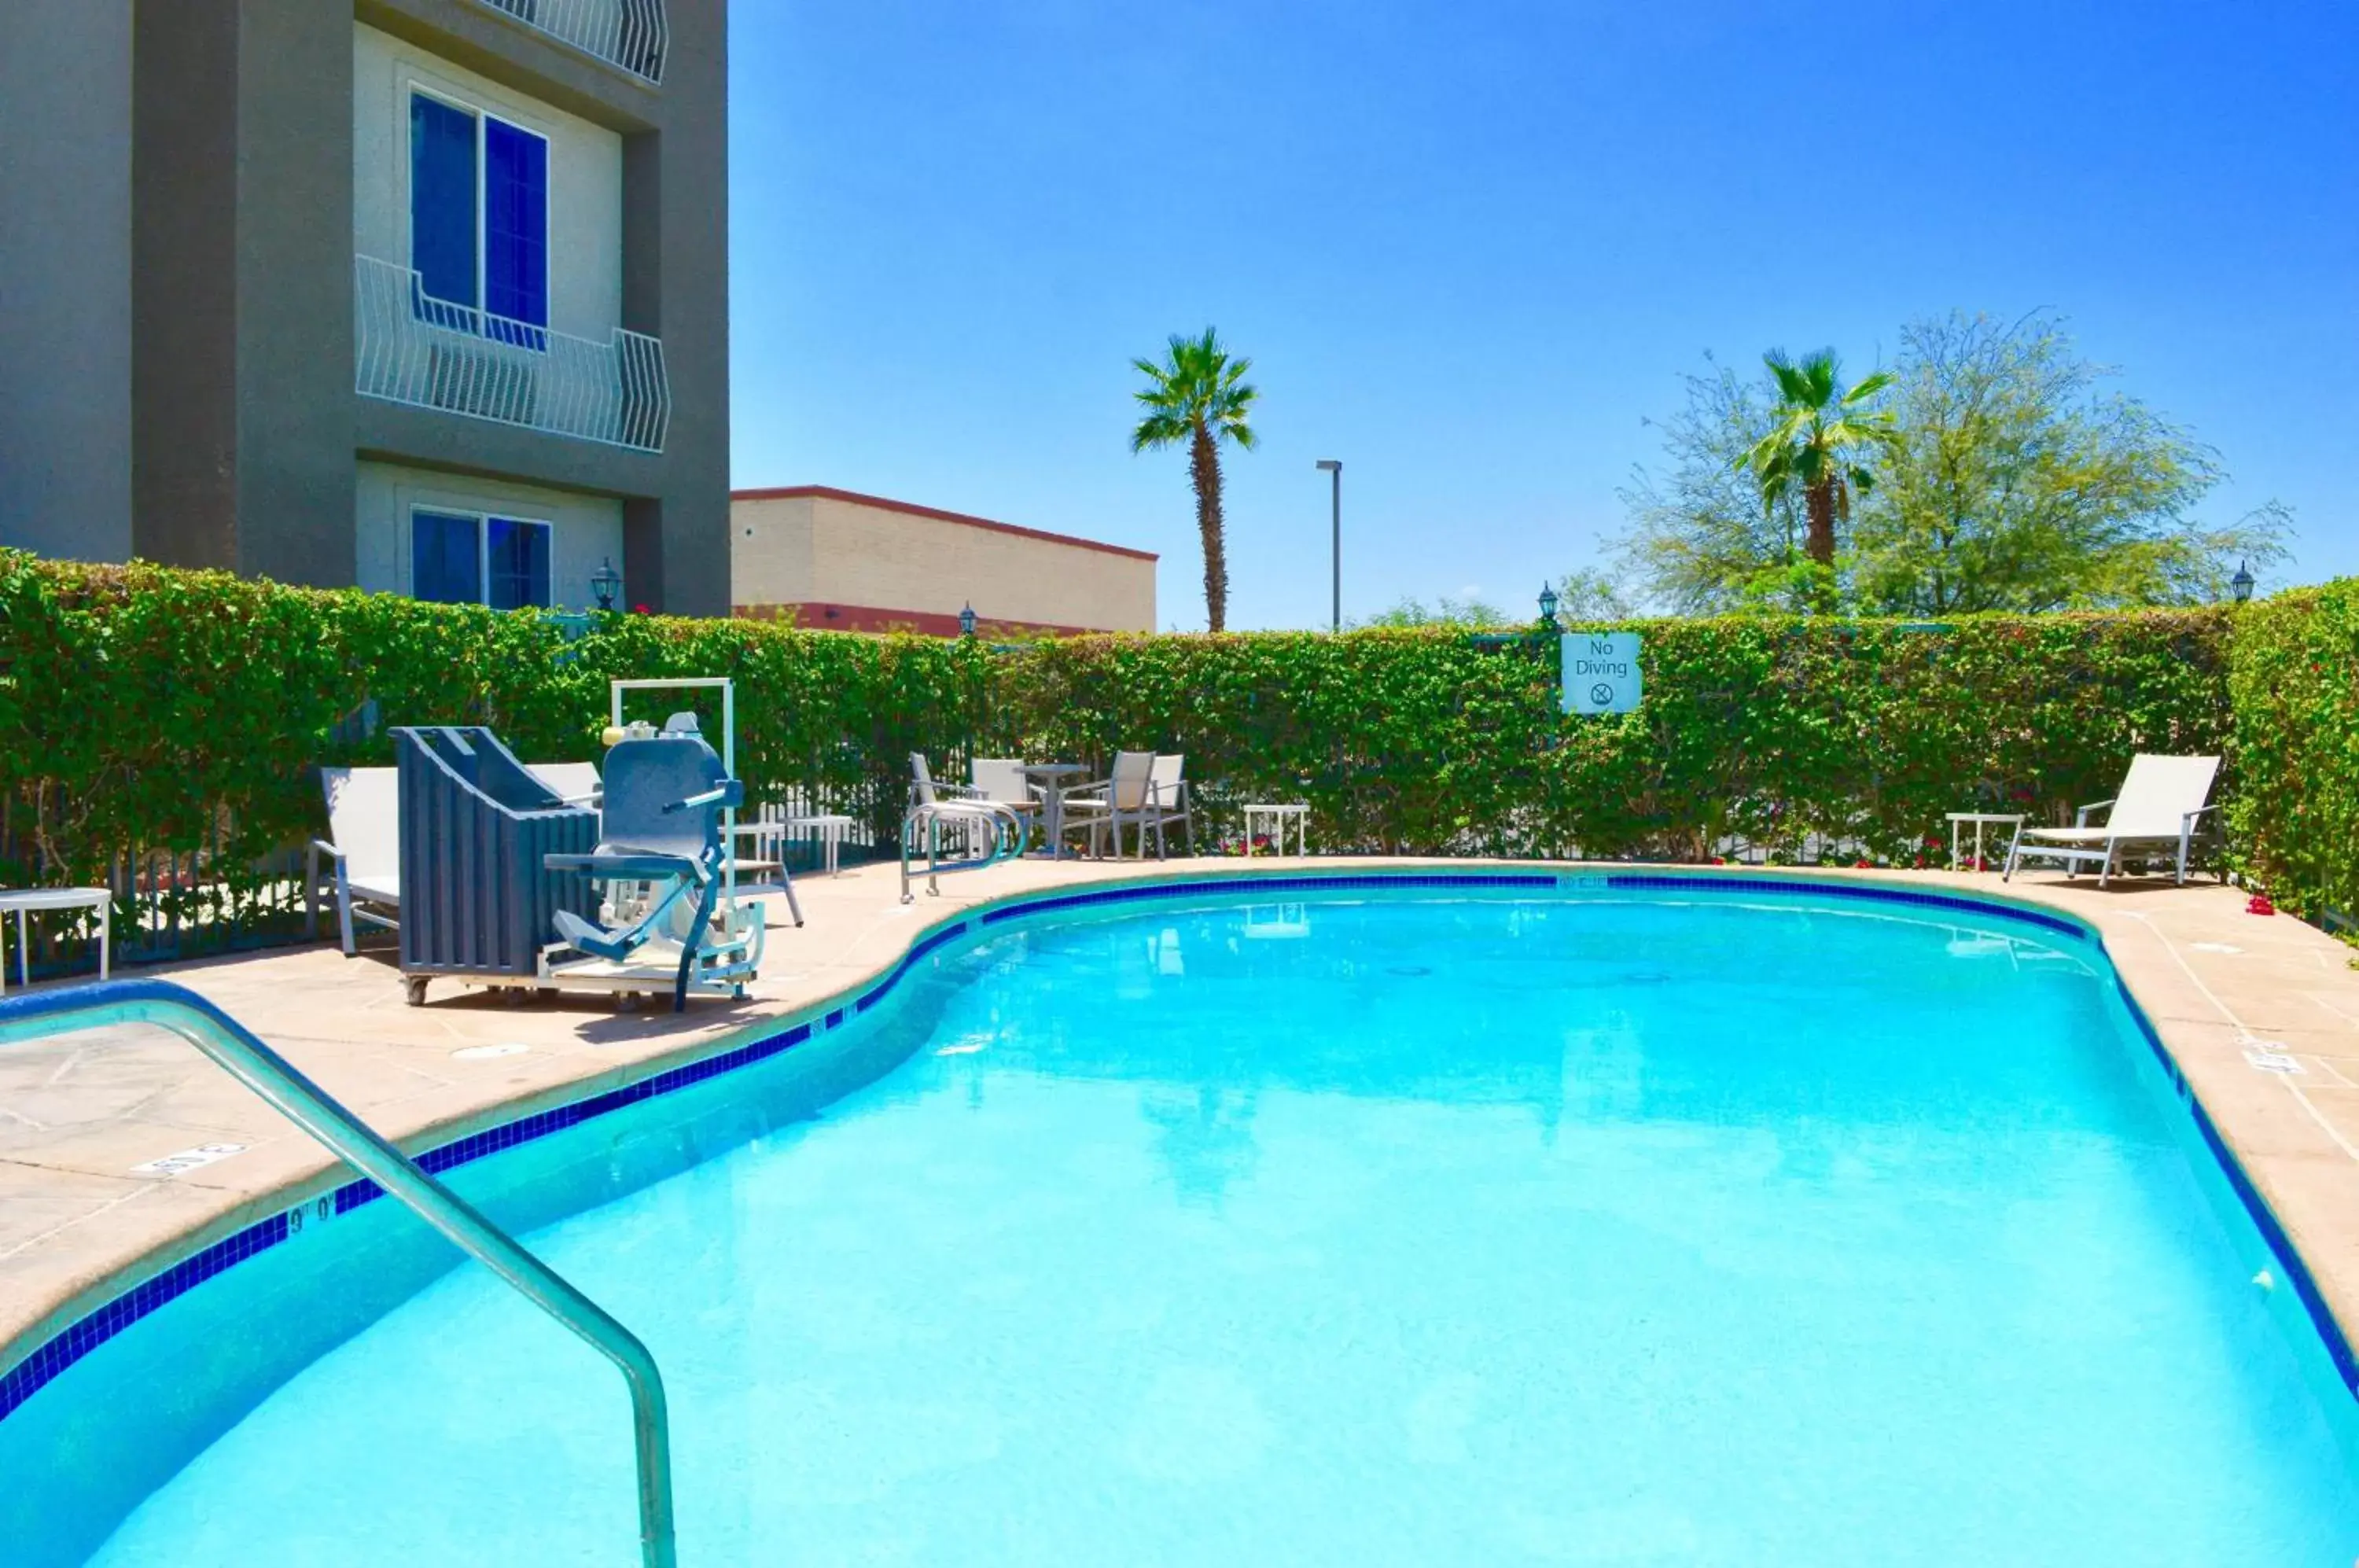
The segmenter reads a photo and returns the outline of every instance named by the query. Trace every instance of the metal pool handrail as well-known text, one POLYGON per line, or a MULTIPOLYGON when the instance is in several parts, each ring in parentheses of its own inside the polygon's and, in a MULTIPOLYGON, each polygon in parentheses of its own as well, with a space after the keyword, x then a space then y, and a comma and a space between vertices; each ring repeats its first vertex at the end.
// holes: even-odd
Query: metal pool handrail
POLYGON ((642 1554, 644 1568, 676 1568, 667 1403, 659 1373, 651 1354, 635 1335, 496 1225, 373 1130, 228 1015, 200 996, 170 982, 131 979, 55 990, 0 1001, 0 1044, 124 1023, 147 1023, 167 1029, 191 1043, 261 1097, 604 1356, 620 1369, 629 1388, 634 1413, 642 1554))

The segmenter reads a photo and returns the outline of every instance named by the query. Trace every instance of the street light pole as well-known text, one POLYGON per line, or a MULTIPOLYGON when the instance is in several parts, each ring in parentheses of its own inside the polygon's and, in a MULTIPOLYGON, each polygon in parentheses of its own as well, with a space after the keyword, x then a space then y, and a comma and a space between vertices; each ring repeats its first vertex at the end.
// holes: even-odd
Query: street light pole
POLYGON ((1317 460, 1316 467, 1331 474, 1332 489, 1332 631, 1340 632, 1341 623, 1340 557, 1341 544, 1340 505, 1340 486, 1342 464, 1339 460, 1317 460))

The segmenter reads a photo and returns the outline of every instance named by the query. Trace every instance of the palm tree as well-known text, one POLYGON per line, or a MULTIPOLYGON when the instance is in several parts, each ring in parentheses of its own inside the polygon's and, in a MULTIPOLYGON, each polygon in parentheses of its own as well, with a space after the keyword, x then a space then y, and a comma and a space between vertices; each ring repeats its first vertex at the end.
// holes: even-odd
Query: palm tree
POLYGON ((1839 383, 1837 360, 1832 350, 1821 350, 1795 363, 1780 349, 1764 356, 1779 395, 1772 428, 1738 459, 1735 466, 1751 468, 1766 508, 1771 508, 1797 485, 1804 494, 1808 524, 1805 551, 1810 561, 1830 569, 1834 562, 1836 522, 1849 520, 1852 494, 1871 491, 1874 475, 1857 459, 1868 451, 1887 449, 1900 439, 1893 414, 1868 407, 1893 381, 1888 373, 1875 373, 1845 392, 1839 383))
POLYGON ((1252 365, 1249 359, 1232 359, 1210 326, 1197 339, 1173 334, 1163 364, 1135 358, 1134 366, 1147 378, 1147 385, 1134 394, 1145 411, 1130 440, 1134 453, 1187 442, 1204 560, 1204 583, 1210 631, 1224 630, 1227 588, 1219 443, 1225 439, 1248 451, 1257 441, 1246 419, 1258 391, 1242 379, 1252 365))

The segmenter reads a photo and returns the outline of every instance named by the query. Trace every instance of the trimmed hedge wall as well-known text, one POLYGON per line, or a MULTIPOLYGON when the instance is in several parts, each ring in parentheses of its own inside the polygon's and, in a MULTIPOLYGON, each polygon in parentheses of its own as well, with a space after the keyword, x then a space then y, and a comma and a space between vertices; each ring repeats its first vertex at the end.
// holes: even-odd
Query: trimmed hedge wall
MULTIPOLYGON (((11 882, 139 883, 174 920, 242 920, 235 894, 285 883, 289 866, 272 852, 321 833, 325 818, 314 765, 390 763, 389 725, 485 723, 528 761, 596 757, 611 676, 734 675, 738 680, 737 763, 756 794, 796 784, 845 793, 978 723, 990 656, 982 648, 937 639, 865 637, 795 631, 766 624, 608 615, 586 636, 545 615, 421 604, 391 595, 297 590, 218 572, 56 562, 0 550, 0 877, 11 882)), ((634 716, 662 716, 655 698, 634 716)))
POLYGON ((1638 712, 1613 718, 1560 717, 1554 640, 1485 639, 1447 630, 1065 639, 1014 655, 995 674, 995 727, 1033 751, 1104 757, 1119 744, 1184 751, 1221 822, 1245 799, 1309 800, 1316 837, 1333 849, 1702 859, 1732 837, 1784 860, 1833 839, 1882 861, 1913 865, 1943 833, 1942 812, 1982 806, 2056 816, 2070 803, 2110 797, 2136 749, 2219 750, 2226 736, 2224 615, 2203 612, 1964 619, 1938 630, 1896 623, 1759 618, 1643 621, 1645 698, 1638 712))
POLYGON ((1247 800, 1309 800, 1321 849, 1698 859, 1741 850, 1785 860, 1837 854, 1905 865, 1946 856, 1943 811, 1982 806, 2060 817, 2071 804, 2112 795, 2134 750, 2223 750, 2230 734, 2227 611, 1965 618, 1946 626, 1785 618, 1646 621, 1645 705, 1619 718, 1560 717, 1553 640, 1430 630, 1068 638, 1010 650, 949 639, 811 632, 763 623, 608 615, 577 622, 357 593, 296 590, 218 573, 61 563, 0 550, 0 875, 16 882, 136 878, 152 852, 203 856, 203 869, 171 887, 283 885, 288 863, 271 853, 321 831, 315 764, 389 761, 388 724, 488 723, 529 760, 594 757, 610 675, 732 675, 737 680, 739 767, 756 800, 789 789, 851 800, 889 835, 912 749, 955 768, 974 753, 1106 760, 1120 746, 1184 752, 1203 808, 1202 839, 1234 838, 1247 800))
POLYGON ((2238 787, 2228 805, 2231 837, 2243 872, 2290 911, 2345 929, 2359 913, 2359 580, 2345 579, 2317 588, 2296 591, 2245 607, 2237 617, 2230 678, 2238 787))

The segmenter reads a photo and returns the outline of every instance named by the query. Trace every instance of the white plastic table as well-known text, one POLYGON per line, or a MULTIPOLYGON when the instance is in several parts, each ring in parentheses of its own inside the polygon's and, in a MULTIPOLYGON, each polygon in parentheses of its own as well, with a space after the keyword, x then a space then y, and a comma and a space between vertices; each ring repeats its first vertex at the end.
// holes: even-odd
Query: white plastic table
POLYGON ((1284 855, 1287 824, 1289 820, 1295 824, 1298 855, 1307 856, 1307 821, 1309 808, 1307 802, 1285 803, 1247 803, 1244 808, 1245 826, 1245 854, 1249 859, 1254 852, 1256 818, 1265 820, 1268 824, 1275 852, 1284 855))
MULTIPOLYGON (((27 918, 29 911, 82 909, 96 909, 100 921, 100 979, 108 979, 112 893, 106 888, 72 887, 0 890, 0 922, 10 910, 16 912, 18 935, 20 985, 29 985, 29 942, 27 918)), ((5 953, 0 952, 0 992, 5 992, 5 953)))
POLYGON ((1973 858, 1978 866, 1984 866, 1984 835, 1985 824, 2005 824, 2019 828, 2026 819, 2025 813, 1946 812, 1946 820, 1951 827, 1951 843, 1950 869, 1954 872, 1960 868, 1961 833, 1964 824, 1972 823, 1973 827, 1973 858))

